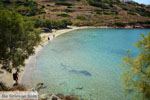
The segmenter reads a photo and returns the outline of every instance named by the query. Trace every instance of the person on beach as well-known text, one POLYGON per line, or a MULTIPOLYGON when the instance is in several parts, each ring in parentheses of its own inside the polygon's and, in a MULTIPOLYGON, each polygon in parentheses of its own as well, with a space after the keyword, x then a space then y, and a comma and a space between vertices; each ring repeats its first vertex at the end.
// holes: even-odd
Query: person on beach
POLYGON ((49 35, 51 36, 48 36, 48 40, 52 41, 53 39, 53 35, 49 35))
POLYGON ((48 40, 50 40, 50 37, 48 37, 48 40))
POLYGON ((19 70, 18 68, 14 74, 13 72, 13 80, 15 81, 14 86, 18 85, 18 80, 19 74, 19 70))

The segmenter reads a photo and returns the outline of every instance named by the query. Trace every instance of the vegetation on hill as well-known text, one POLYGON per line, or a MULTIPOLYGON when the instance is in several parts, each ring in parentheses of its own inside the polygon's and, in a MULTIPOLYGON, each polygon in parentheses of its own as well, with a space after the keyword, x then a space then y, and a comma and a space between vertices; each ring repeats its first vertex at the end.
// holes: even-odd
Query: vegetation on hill
POLYGON ((130 54, 126 57, 124 59, 126 70, 126 72, 124 74, 124 78, 125 86, 127 87, 125 87, 127 91, 131 94, 131 93, 135 94, 135 99, 140 98, 142 98, 142 100, 149 100, 150 96, 150 32, 147 36, 143 36, 143 39, 138 42, 137 45, 137 46, 140 50, 140 52, 138 56, 134 58, 130 56, 130 54))
POLYGON ((145 22, 150 21, 150 15, 149 17, 150 11, 149 6, 144 5, 133 2, 130 2, 124 3, 119 0, 52 0, 46 1, 42 0, 44 1, 38 1, 37 3, 41 5, 39 6, 44 6, 45 14, 43 14, 35 16, 35 17, 39 17, 45 19, 52 19, 54 20, 67 18, 67 19, 71 20, 73 25, 82 26, 114 26, 119 25, 114 23, 122 23, 125 25, 132 25, 129 23, 135 23, 136 26, 136 22, 142 22, 140 25, 149 27, 150 25, 145 22), (80 17, 79 19, 79 16, 82 16, 82 18, 80 17), (145 23, 147 24, 142 24, 145 23))
POLYGON ((90 5, 92 6, 99 7, 103 9, 108 9, 113 7, 113 4, 120 4, 121 3, 120 0, 87 0, 90 5))
POLYGON ((1 3, 2 1, 3 5, 5 8, 14 10, 19 13, 26 16, 32 16, 43 13, 43 9, 42 8, 38 8, 38 4, 36 2, 32 0, 2 0, 1 3))
POLYGON ((67 28, 67 25, 71 25, 72 23, 68 20, 64 20, 66 19, 62 20, 56 20, 58 21, 52 20, 47 20, 49 19, 45 20, 39 19, 34 19, 35 23, 35 27, 38 28, 42 27, 46 27, 50 29, 60 29, 67 28))
POLYGON ((134 26, 135 26, 137 21, 138 22, 142 22, 143 23, 138 23, 136 24, 141 25, 144 27, 150 27, 150 24, 145 23, 150 20, 150 9, 149 5, 137 4, 139 3, 133 2, 128 2, 124 3, 119 0, 2 0, 5 7, 9 9, 11 8, 13 9, 24 16, 29 16, 36 19, 45 20, 55 21, 60 20, 58 21, 66 19, 72 22, 72 25, 83 26, 117 26, 119 22, 120 23, 124 24, 125 26, 130 25, 132 24, 129 23, 136 23, 132 25, 134 26))

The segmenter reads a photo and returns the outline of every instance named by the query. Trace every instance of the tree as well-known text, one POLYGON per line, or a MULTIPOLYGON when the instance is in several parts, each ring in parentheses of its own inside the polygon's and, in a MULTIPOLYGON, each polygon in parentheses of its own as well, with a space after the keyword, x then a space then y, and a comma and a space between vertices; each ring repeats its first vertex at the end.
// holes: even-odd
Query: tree
POLYGON ((145 35, 141 36, 144 38, 138 42, 137 45, 137 46, 140 50, 140 52, 138 56, 134 58, 129 55, 128 56, 124 58, 125 66, 129 69, 126 69, 126 72, 124 74, 124 80, 126 88, 126 89, 135 94, 139 94, 135 96, 141 96, 141 99, 145 100, 149 100, 147 99, 150 98, 150 34, 149 32, 148 36, 143 36, 145 35), (139 95, 140 94, 142 95, 139 95))
POLYGON ((1 0, 6 3, 11 3, 11 0, 1 0))
POLYGON ((0 10, 0 62, 6 70, 11 72, 11 69, 14 68, 19 68, 19 67, 24 65, 24 60, 29 57, 29 55, 33 54, 34 52, 34 46, 35 46, 39 43, 40 39, 39 33, 34 29, 32 22, 28 19, 21 16, 21 15, 11 11, 5 10, 0 10))

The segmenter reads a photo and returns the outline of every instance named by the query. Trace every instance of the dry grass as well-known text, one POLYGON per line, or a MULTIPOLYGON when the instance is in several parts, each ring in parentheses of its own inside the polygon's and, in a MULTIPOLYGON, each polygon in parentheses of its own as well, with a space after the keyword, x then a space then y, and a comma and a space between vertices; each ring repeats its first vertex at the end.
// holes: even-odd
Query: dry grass
MULTIPOLYGON (((95 26, 108 25, 112 25, 112 23, 121 22, 126 22, 126 23, 130 22, 134 22, 141 21, 141 22, 150 21, 150 18, 148 17, 139 16, 137 13, 137 15, 133 15, 126 13, 128 12, 124 10, 116 5, 116 9, 120 10, 119 11, 117 15, 101 15, 96 13, 95 10, 100 10, 100 8, 93 7, 88 5, 86 1, 87 0, 81 0, 81 2, 77 2, 77 0, 65 0, 68 2, 73 3, 73 6, 55 5, 55 3, 57 0, 54 2, 54 0, 37 0, 39 6, 43 6, 43 4, 45 8, 44 8, 46 13, 41 15, 36 16, 36 17, 44 19, 51 19, 55 20, 60 19, 64 19, 64 17, 62 16, 56 16, 61 13, 66 13, 70 16, 65 17, 66 19, 70 19, 73 23, 73 25, 82 26, 95 26), (85 20, 79 20, 78 21, 77 16, 81 15, 84 16, 85 18, 85 20)), ((130 9, 131 8, 135 7, 133 5, 129 5, 130 9)))

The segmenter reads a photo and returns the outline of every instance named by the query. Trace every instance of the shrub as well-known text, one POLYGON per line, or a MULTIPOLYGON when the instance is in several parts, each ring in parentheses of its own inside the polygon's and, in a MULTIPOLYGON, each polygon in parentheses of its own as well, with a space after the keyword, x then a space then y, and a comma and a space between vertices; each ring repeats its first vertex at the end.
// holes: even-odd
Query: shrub
POLYGON ((84 16, 80 16, 82 15, 75 17, 80 20, 86 20, 86 17, 84 16))
POLYGON ((103 10, 101 9, 95 9, 94 12, 95 10, 96 14, 101 14, 99 15, 103 14, 103 10))
POLYGON ((71 25, 72 24, 70 20, 60 20, 55 22, 54 23, 56 24, 52 24, 52 27, 56 29, 67 28, 67 25, 71 25))
POLYGON ((128 11, 128 14, 134 15, 138 14, 145 17, 150 17, 150 12, 146 7, 142 7, 136 6, 138 7, 135 7, 131 9, 127 7, 122 7, 124 10, 128 11), (125 10, 125 8, 126 8, 126 9, 125 10))
POLYGON ((69 8, 65 9, 65 12, 68 12, 66 13, 70 12, 74 12, 74 10, 72 9, 67 9, 69 8))
POLYGON ((136 22, 131 22, 127 24, 132 25, 141 24, 145 24, 149 25, 150 23, 150 21, 138 21, 136 22))
POLYGON ((3 3, 11 3, 11 0, 2 0, 3 3))
POLYGON ((117 22, 113 24, 116 26, 121 27, 127 26, 126 25, 126 23, 118 22, 117 22))
POLYGON ((140 14, 141 16, 150 17, 150 11, 146 10, 143 8, 136 8, 135 11, 136 12, 140 14))
POLYGON ((34 19, 34 25, 36 28, 41 27, 45 26, 44 25, 44 20, 40 19, 34 19))
POLYGON ((57 14, 57 16, 66 17, 67 17, 71 16, 66 13, 60 13, 62 14, 57 14))
POLYGON ((34 26, 35 24, 35 27, 45 27, 51 29, 56 29, 67 28, 67 25, 71 25, 73 23, 71 21, 66 19, 64 20, 56 20, 58 21, 51 20, 47 20, 35 19, 34 23, 35 22, 34 26))
POLYGON ((89 4, 89 5, 102 8, 105 9, 111 8, 110 7, 111 3, 112 5, 111 1, 107 2, 109 1, 106 2, 106 1, 92 0, 87 0, 89 4))
POLYGON ((36 1, 34 0, 0 0, 1 3, 2 1, 3 5, 4 5, 9 9, 13 9, 20 13, 21 14, 27 16, 33 16, 38 14, 42 14, 41 13, 43 9, 44 8, 38 8, 38 5, 36 1))
POLYGON ((89 4, 89 5, 99 7, 100 3, 98 1, 92 0, 87 0, 89 4))

